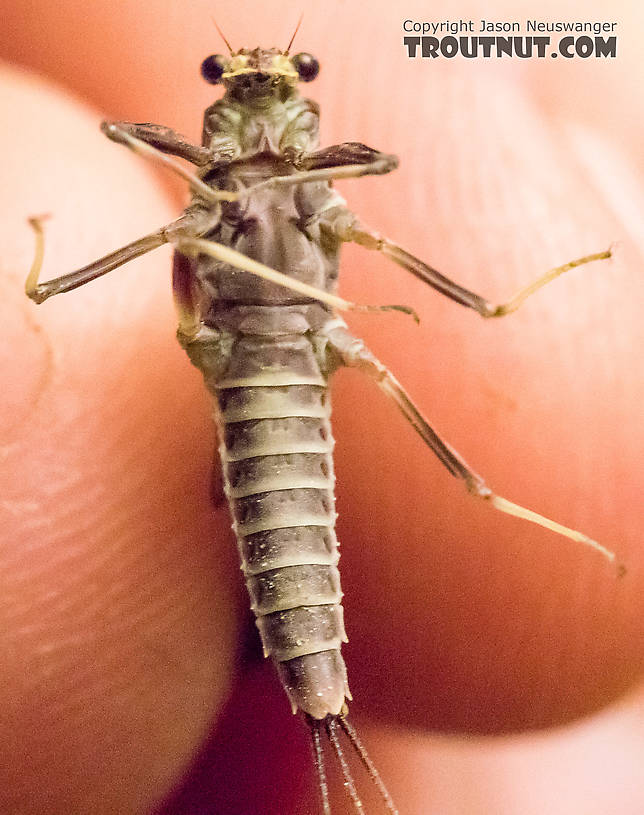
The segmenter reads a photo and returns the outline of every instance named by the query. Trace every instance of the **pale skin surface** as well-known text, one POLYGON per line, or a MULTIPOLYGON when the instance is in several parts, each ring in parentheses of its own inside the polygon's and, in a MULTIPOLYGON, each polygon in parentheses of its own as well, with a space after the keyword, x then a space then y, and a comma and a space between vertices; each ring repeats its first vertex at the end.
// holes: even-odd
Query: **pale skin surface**
MULTIPOLYGON (((630 571, 620 583, 597 554, 479 506, 436 462, 372 384, 350 373, 339 376, 334 404, 343 583, 350 644, 346 649, 357 722, 403 813, 641 813, 644 803, 640 774, 644 720, 637 677, 642 658, 641 417, 642 279, 638 196, 642 196, 641 158, 633 135, 642 119, 625 48, 624 64, 554 67, 525 63, 506 73, 454 63, 412 65, 398 55, 398 16, 364 25, 341 3, 342 31, 331 40, 328 7, 308 10, 298 46, 320 57, 322 77, 304 91, 322 104, 323 143, 355 138, 401 156, 401 169, 389 177, 344 182, 342 192, 365 221, 488 298, 501 299, 548 267, 621 241, 618 261, 586 268, 544 290, 515 315, 488 324, 357 248, 345 256, 342 295, 363 302, 409 302, 422 316, 420 329, 400 315, 354 317, 350 325, 396 373, 436 427, 501 494, 583 530, 618 552, 630 571), (499 732, 538 725, 551 729, 513 742, 440 740, 428 731, 499 732), (373 83, 355 82, 340 50, 352 42, 359 77, 369 63, 368 38, 385 49, 369 70, 373 83), (634 689, 619 705, 567 730, 550 728, 615 701, 628 688, 634 689), (603 100, 600 118, 583 105, 590 86, 603 100)), ((3 156, 2 388, 2 625, 0 810, 16 813, 147 812, 179 781, 235 684, 234 701, 211 740, 213 751, 170 812, 311 813, 313 791, 305 785, 306 745, 279 687, 255 655, 241 662, 241 678, 233 679, 233 655, 248 619, 226 510, 207 503, 212 437, 202 385, 174 340, 167 249, 37 309, 20 292, 33 247, 25 217, 50 211, 45 277, 67 272, 177 217, 183 199, 137 159, 99 136, 100 117, 158 121, 198 138, 202 108, 216 95, 197 75, 201 58, 221 50, 204 2, 185 19, 172 3, 139 3, 117 22, 100 3, 87 15, 65 0, 57 5, 13 3, 1 52, 66 83, 103 111, 87 113, 32 80, 3 74, 3 156)), ((285 11, 280 26, 258 7, 235 31, 236 10, 222 2, 215 11, 235 46, 285 44, 296 20, 285 11)), ((562 19, 591 19, 571 5, 562 19)))

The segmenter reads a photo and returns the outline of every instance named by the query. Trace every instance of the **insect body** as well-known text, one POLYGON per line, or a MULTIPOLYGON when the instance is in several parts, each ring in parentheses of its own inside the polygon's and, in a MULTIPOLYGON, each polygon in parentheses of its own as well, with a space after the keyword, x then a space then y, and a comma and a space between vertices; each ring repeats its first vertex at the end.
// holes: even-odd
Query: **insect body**
POLYGON ((193 200, 177 221, 71 274, 38 285, 42 237, 38 221, 39 254, 27 282, 27 293, 37 302, 80 285, 164 243, 175 244, 173 287, 179 313, 178 339, 202 374, 216 405, 225 485, 244 573, 265 653, 273 659, 294 711, 301 711, 310 723, 324 813, 330 813, 321 738, 326 733, 342 767, 345 785, 357 812, 363 809, 337 736, 341 727, 379 788, 389 813, 397 811, 346 715, 350 693, 340 647, 345 640, 335 532, 334 480, 328 392, 329 376, 341 365, 356 367, 374 378, 452 474, 464 481, 470 493, 501 509, 596 547, 611 559, 613 555, 585 536, 501 498, 434 432, 394 377, 349 331, 338 315, 339 309, 400 307, 359 307, 335 295, 340 245, 349 240, 382 253, 442 293, 488 318, 512 312, 532 291, 573 266, 611 255, 608 251, 572 262, 547 274, 503 306, 496 306, 453 282, 360 223, 330 183, 332 179, 390 172, 398 161, 356 142, 318 149, 318 107, 298 94, 297 81, 315 79, 318 64, 310 55, 258 49, 207 59, 201 67, 206 80, 225 85, 225 95, 205 112, 202 146, 193 145, 168 128, 147 124, 104 124, 106 135, 142 153, 162 159, 191 181, 193 200), (184 158, 200 168, 194 177, 158 151, 184 158))
MULTIPOLYGON (((181 338, 192 360, 201 370, 218 406, 225 490, 229 499, 248 589, 266 655, 273 656, 294 709, 300 709, 317 719, 339 714, 348 693, 345 668, 339 650, 344 635, 334 522, 332 439, 329 423, 328 376, 336 364, 326 336, 339 322, 326 307, 306 300, 282 287, 208 257, 192 262, 189 279, 196 281, 206 304, 203 325, 195 336, 181 338)), ((333 285, 337 270, 337 241, 329 240, 326 248, 306 232, 321 229, 319 212, 343 205, 341 199, 323 182, 280 190, 268 189, 249 199, 245 208, 233 203, 222 205, 222 220, 208 238, 233 247, 257 261, 291 274, 297 279, 327 290, 333 285)), ((219 183, 244 188, 284 171, 283 161, 262 149, 262 144, 278 146, 289 124, 281 118, 260 128, 243 116, 239 133, 242 160, 228 168, 219 183)), ((297 138, 307 137, 309 111, 299 103, 294 118, 304 117, 308 123, 293 129, 297 138)), ((221 109, 206 114, 206 124, 221 113, 221 109)))

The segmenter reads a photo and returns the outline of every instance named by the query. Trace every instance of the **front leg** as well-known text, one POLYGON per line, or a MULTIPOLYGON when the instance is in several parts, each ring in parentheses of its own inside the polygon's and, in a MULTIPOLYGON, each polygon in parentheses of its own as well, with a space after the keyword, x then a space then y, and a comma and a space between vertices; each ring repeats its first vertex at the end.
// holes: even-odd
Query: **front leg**
MULTIPOLYGON (((288 175, 275 176, 247 188, 239 193, 239 197, 249 196, 266 189, 284 188, 305 183, 318 182, 329 182, 337 179, 356 178, 367 175, 380 175, 388 173, 398 167, 398 156, 383 153, 360 143, 343 143, 307 155, 298 160, 296 166, 303 167, 288 175)), ((339 240, 346 240, 340 236, 339 240)))
POLYGON ((300 163, 300 170, 312 170, 351 165, 363 170, 360 175, 364 174, 364 168, 369 167, 372 171, 366 174, 382 174, 396 169, 398 165, 398 159, 396 155, 382 153, 382 152, 358 142, 346 142, 321 149, 304 157, 300 163))
POLYGON ((118 136, 120 130, 133 137, 140 140, 165 153, 182 158, 198 166, 204 166, 213 158, 208 148, 191 144, 185 137, 168 127, 151 123, 105 122, 101 124, 101 131, 109 138, 118 143, 122 143, 122 138, 118 136))
MULTIPOLYGON (((181 164, 174 159, 164 154, 164 152, 151 144, 135 136, 115 123, 103 122, 101 126, 104 133, 114 142, 125 145, 134 152, 148 159, 162 164, 167 167, 189 183, 193 191, 199 195, 204 201, 216 203, 223 200, 230 201, 237 200, 237 194, 212 188, 197 175, 190 172, 181 164)), ((208 165, 209 172, 216 168, 216 156, 208 165)), ((207 174, 203 169, 201 175, 207 174)))

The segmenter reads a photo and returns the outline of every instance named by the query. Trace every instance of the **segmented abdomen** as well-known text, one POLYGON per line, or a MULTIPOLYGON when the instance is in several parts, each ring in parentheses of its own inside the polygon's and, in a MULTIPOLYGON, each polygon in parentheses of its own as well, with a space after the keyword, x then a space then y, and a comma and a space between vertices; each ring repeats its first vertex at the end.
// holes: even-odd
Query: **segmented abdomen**
POLYGON ((350 698, 340 644, 345 641, 335 532, 334 481, 328 392, 310 340, 301 334, 275 337, 242 336, 234 343, 226 372, 212 389, 218 401, 222 443, 220 448, 226 494, 229 500, 247 586, 266 656, 272 656, 293 707, 320 719, 340 712, 346 698, 350 698))

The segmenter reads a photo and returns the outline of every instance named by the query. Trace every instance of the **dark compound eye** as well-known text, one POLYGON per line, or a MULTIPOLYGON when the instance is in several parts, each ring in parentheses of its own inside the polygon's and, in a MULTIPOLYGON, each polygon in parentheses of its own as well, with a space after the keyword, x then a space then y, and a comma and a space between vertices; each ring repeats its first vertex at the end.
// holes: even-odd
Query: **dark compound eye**
POLYGON ((309 82, 315 79, 319 72, 319 63, 315 57, 307 53, 299 53, 292 58, 292 63, 298 74, 301 81, 305 82, 309 82))
POLYGON ((219 55, 211 55, 204 60, 201 65, 201 75, 209 84, 218 84, 220 81, 225 69, 225 60, 223 56, 219 55))

